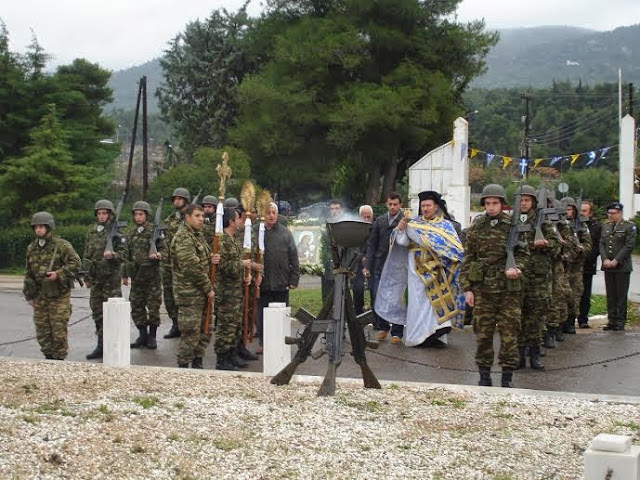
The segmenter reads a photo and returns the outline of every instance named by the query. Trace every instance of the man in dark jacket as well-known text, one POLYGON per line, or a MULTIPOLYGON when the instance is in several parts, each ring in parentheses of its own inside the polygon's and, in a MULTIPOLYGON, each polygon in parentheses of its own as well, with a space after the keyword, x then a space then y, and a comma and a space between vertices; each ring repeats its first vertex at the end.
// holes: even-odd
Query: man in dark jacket
MULTIPOLYGON (((402 206, 402 197, 397 193, 393 192, 388 194, 386 201, 387 210, 387 214, 381 215, 374 221, 367 245, 366 253, 363 259, 363 274, 371 279, 369 283, 371 290, 371 304, 374 305, 378 286, 383 267, 387 257, 389 249, 389 244, 391 233, 403 217, 402 206)), ((377 338, 381 340, 385 339, 391 329, 391 325, 386 321, 376 315, 376 322, 374 326, 380 332, 377 338)), ((402 325, 394 325, 394 329, 391 333, 393 337, 401 339, 402 335, 402 325)))
POLYGON ((599 255, 599 246, 602 229, 602 223, 598 219, 594 218, 593 203, 586 200, 581 202, 580 211, 580 218, 589 218, 586 222, 592 239, 593 247, 589 255, 585 255, 583 273, 583 291, 579 306, 578 323, 580 328, 589 328, 588 322, 593 278, 597 271, 597 259, 599 255))
POLYGON ((278 209, 275 203, 271 203, 265 218, 264 253, 263 263, 264 267, 263 276, 259 284, 260 290, 260 296, 257 327, 260 345, 257 350, 257 354, 262 352, 264 320, 263 309, 273 302, 280 302, 289 304, 289 291, 297 288, 300 275, 299 264, 296 246, 292 234, 285 226, 278 222, 278 209))

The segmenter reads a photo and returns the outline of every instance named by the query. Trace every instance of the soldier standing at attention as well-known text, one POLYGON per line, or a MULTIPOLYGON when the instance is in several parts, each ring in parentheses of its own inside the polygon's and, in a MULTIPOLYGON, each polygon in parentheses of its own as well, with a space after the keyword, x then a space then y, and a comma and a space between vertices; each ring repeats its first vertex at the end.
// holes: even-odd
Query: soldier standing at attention
POLYGON ((512 387, 513 370, 518 366, 518 336, 520 329, 521 305, 521 280, 528 254, 527 247, 515 249, 516 268, 506 269, 506 248, 512 218, 502 210, 506 200, 504 188, 496 184, 491 184, 484 187, 481 198, 485 213, 477 218, 469 228, 465 241, 461 275, 461 287, 464 291, 466 303, 473 308, 473 326, 477 341, 476 362, 479 368, 480 377, 479 386, 492 386, 490 371, 494 361, 493 337, 497 326, 500 337, 499 363, 502 368, 501 387, 512 387))
POLYGON ((243 279, 245 268, 260 271, 261 265, 252 263, 250 259, 242 259, 242 246, 235 241, 236 232, 243 227, 239 219, 239 214, 235 208, 228 207, 224 209, 223 222, 223 235, 220 242, 218 255, 214 255, 214 262, 218 263, 215 287, 218 296, 215 306, 217 325, 215 344, 215 350, 217 358, 216 369, 223 370, 236 370, 240 367, 245 367, 249 365, 237 356, 237 348, 241 340, 243 315, 243 281, 250 282, 250 277, 243 279))
POLYGON ((583 291, 583 273, 585 258, 590 257, 593 246, 591 236, 587 225, 583 221, 578 221, 579 228, 576 230, 576 220, 579 216, 578 208, 574 199, 570 197, 566 197, 561 200, 567 211, 566 217, 573 235, 575 244, 575 254, 567 264, 567 280, 569 287, 569 291, 568 312, 566 320, 563 325, 563 332, 569 334, 576 334, 575 323, 579 310, 580 302, 583 291))
POLYGON ((203 232, 205 239, 209 246, 212 246, 215 233, 215 224, 216 214, 217 200, 213 195, 208 195, 203 198, 202 205, 204 213, 204 223, 203 232))
POLYGON ((206 244, 202 231, 204 223, 204 213, 201 206, 193 204, 189 204, 184 211, 185 221, 179 227, 171 241, 171 253, 174 294, 179 314, 178 323, 181 334, 177 354, 177 363, 180 368, 187 368, 202 369, 204 356, 209 342, 209 336, 202 333, 205 309, 207 302, 213 301, 214 293, 209 277, 211 251, 211 247, 206 244))
POLYGON ((544 366, 540 360, 542 335, 547 321, 551 294, 551 264, 553 255, 558 253, 560 245, 555 232, 551 224, 544 222, 540 227, 543 238, 535 239, 538 218, 536 190, 528 185, 523 185, 520 190, 520 203, 521 223, 529 224, 532 229, 522 234, 531 254, 525 272, 522 299, 521 329, 518 338, 518 346, 520 358, 519 368, 524 368, 526 364, 526 351, 529 351, 531 369, 544 371, 544 366))
POLYGON ((588 324, 593 277, 597 271, 597 259, 600 253, 599 247, 602 228, 602 224, 594 217, 593 202, 586 200, 581 202, 580 213, 581 217, 588 218, 587 224, 592 240, 592 247, 591 254, 585 256, 585 261, 583 269, 583 290, 580 302, 578 318, 578 323, 581 328, 589 328, 588 324))
POLYGON ((27 301, 32 307, 37 340, 46 359, 64 360, 68 353, 68 324, 71 313, 70 290, 73 286, 74 277, 81 267, 81 260, 69 242, 51 233, 55 226, 53 216, 47 212, 39 212, 33 215, 31 222, 36 238, 27 248, 26 257, 26 264, 23 293, 27 301))
POLYGON ((168 315, 172 321, 172 326, 170 330, 164 337, 166 339, 180 337, 181 332, 178 326, 178 309, 175 299, 173 285, 173 279, 171 255, 171 242, 178 229, 184 222, 184 212, 191 199, 189 191, 185 188, 180 187, 175 189, 172 195, 172 203, 176 211, 164 220, 167 227, 166 235, 163 246, 161 257, 163 291, 165 307, 168 315))
POLYGON ((600 253, 602 261, 602 269, 605 273, 605 283, 607 299, 608 323, 603 329, 614 331, 624 331, 627 317, 627 298, 632 268, 632 252, 635 245, 637 232, 634 224, 623 219, 623 204, 616 200, 607 207, 607 215, 608 219, 603 225, 600 243, 600 253))
POLYGON ((150 244, 153 233, 153 225, 147 220, 151 214, 150 205, 144 201, 136 201, 132 207, 134 225, 128 234, 124 259, 125 264, 124 279, 124 284, 128 285, 131 278, 131 288, 129 298, 131 305, 131 313, 133 321, 139 331, 139 337, 129 347, 134 348, 146 347, 150 349, 157 349, 156 333, 160 323, 160 307, 162 299, 162 286, 160 274, 160 253, 150 254, 150 244))
POLYGON ((97 344, 94 350, 86 355, 86 359, 97 359, 103 357, 103 303, 114 297, 122 297, 120 267, 123 254, 123 245, 126 240, 123 236, 119 241, 113 240, 114 252, 107 251, 107 237, 115 220, 115 211, 111 201, 104 199, 95 203, 94 211, 97 221, 95 225, 91 226, 86 236, 83 258, 83 265, 87 275, 86 286, 90 288, 90 307, 92 311, 92 316, 96 326, 97 344))

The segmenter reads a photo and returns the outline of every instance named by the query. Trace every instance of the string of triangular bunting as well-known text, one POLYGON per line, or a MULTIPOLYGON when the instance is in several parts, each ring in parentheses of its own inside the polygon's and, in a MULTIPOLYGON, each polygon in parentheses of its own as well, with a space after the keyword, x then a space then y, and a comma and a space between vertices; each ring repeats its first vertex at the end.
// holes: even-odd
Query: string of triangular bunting
POLYGON ((480 155, 484 155, 485 159, 485 165, 489 166, 494 160, 498 161, 502 161, 502 168, 506 169, 513 160, 517 158, 521 172, 524 172, 529 166, 529 170, 534 170, 541 166, 554 166, 560 162, 560 165, 569 160, 572 166, 582 159, 586 160, 585 167, 595 166, 599 160, 604 159, 606 154, 619 145, 611 145, 613 146, 604 147, 590 151, 575 154, 528 159, 525 157, 512 157, 504 155, 499 155, 470 147, 468 154, 470 160, 480 159, 480 155), (548 161, 548 165, 542 165, 548 161), (532 165, 529 164, 533 161, 532 165))

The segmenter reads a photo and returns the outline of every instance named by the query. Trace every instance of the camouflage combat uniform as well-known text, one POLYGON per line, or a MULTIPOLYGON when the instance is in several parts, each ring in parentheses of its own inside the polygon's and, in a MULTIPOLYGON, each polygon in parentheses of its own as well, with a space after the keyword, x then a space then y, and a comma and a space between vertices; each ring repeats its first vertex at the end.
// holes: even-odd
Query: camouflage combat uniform
POLYGON ((178 321, 178 308, 175 297, 173 275, 173 263, 171 257, 172 251, 171 246, 172 240, 181 225, 184 224, 184 216, 180 211, 176 211, 163 222, 167 225, 163 247, 161 251, 161 273, 163 289, 163 295, 165 307, 168 315, 173 322, 178 321))
POLYGON ((34 300, 34 321, 37 340, 46 358, 61 360, 65 359, 68 353, 68 324, 71 313, 70 292, 75 274, 81 269, 81 260, 69 242, 49 232, 43 239, 37 238, 28 246, 26 254, 26 268, 23 292, 27 301, 34 300), (51 270, 56 272, 58 278, 54 281, 49 281, 44 278, 51 264, 51 270))
POLYGON ((159 261, 149 259, 150 241, 153 235, 153 225, 148 221, 141 225, 134 225, 128 233, 124 257, 125 261, 125 275, 131 279, 131 288, 129 298, 131 305, 131 313, 134 324, 138 327, 147 325, 156 327, 160 325, 160 308, 162 300, 162 288, 159 261))
POLYGON ((114 259, 105 259, 104 254, 107 242, 107 235, 114 220, 113 216, 106 224, 94 224, 87 232, 83 257, 83 266, 90 284, 90 307, 92 311, 92 315, 96 328, 96 334, 101 342, 103 334, 103 303, 109 298, 122 297, 120 264, 123 257, 126 239, 123 235, 120 239, 113 239, 114 253, 114 259))
POLYGON ((181 335, 177 353, 178 364, 183 365, 203 358, 210 340, 209 336, 202 333, 202 326, 208 294, 212 289, 211 283, 209 279, 210 257, 210 246, 206 244, 202 233, 183 223, 177 230, 171 241, 171 255, 173 278, 173 290, 179 314, 178 323, 181 335))
POLYGON ((566 219, 562 219, 556 224, 556 228, 560 235, 563 242, 560 249, 552 264, 552 294, 549 312, 547 319, 547 340, 545 340, 545 346, 550 347, 555 346, 553 339, 563 340, 562 330, 561 327, 566 320, 568 313, 568 305, 572 298, 569 284, 567 280, 566 267, 572 260, 576 253, 577 239, 573 234, 566 219))
POLYGON ((527 216, 526 222, 531 226, 531 230, 522 234, 523 239, 527 244, 530 253, 524 273, 523 282, 521 328, 518 338, 518 347, 540 347, 547 321, 552 291, 552 259, 560 250, 560 244, 553 226, 549 223, 542 223, 541 227, 542 233, 548 244, 545 248, 535 248, 534 244, 535 238, 535 228, 538 214, 535 208, 527 216))
POLYGON ((215 350, 218 357, 230 354, 236 347, 241 338, 243 315, 243 275, 244 269, 242 265, 242 248, 233 238, 224 233, 220 241, 219 252, 221 258, 217 270, 215 287, 216 299, 215 303, 217 326, 215 344, 215 350))
MULTIPOLYGON (((497 217, 491 217, 486 214, 477 217, 468 231, 464 248, 465 252, 462 264, 460 284, 464 292, 473 291, 475 299, 475 305, 473 311, 473 327, 477 341, 476 364, 481 368, 490 368, 494 362, 493 336, 497 326, 501 341, 499 356, 499 365, 506 369, 513 369, 517 367, 519 358, 517 344, 520 328, 521 306, 521 279, 509 280, 505 276, 506 254, 506 244, 510 229, 511 217, 502 211, 497 217)), ((515 249, 516 265, 524 273, 528 254, 526 247, 515 249)))
POLYGON ((203 231, 203 235, 207 244, 212 247, 215 234, 215 225, 216 215, 215 213, 209 216, 205 215, 203 231))
POLYGON ((590 257, 593 246, 590 232, 585 222, 580 222, 580 229, 576 233, 573 221, 569 221, 569 227, 573 236, 573 240, 575 248, 573 256, 567 261, 566 272, 567 282, 569 287, 568 296, 568 311, 564 326, 566 332, 575 333, 575 321, 578 314, 583 290, 583 274, 585 258, 590 257))

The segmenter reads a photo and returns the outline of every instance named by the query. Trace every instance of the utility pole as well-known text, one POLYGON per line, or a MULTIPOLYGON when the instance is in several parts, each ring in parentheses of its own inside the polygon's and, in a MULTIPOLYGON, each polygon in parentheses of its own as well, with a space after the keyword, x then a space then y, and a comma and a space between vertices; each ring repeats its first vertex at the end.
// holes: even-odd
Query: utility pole
POLYGON ((142 196, 143 200, 146 200, 148 189, 148 140, 147 117, 147 77, 143 76, 141 80, 142 90, 142 105, 143 109, 142 122, 143 151, 142 176, 142 196))
POLYGON ((633 117, 633 83, 629 83, 628 86, 629 94, 628 113, 629 115, 633 117))
POLYGON ((522 118, 523 128, 523 139, 521 149, 521 157, 526 159, 527 164, 523 172, 523 179, 526 180, 530 169, 530 161, 531 157, 530 146, 530 128, 531 124, 530 117, 530 102, 533 98, 532 95, 525 93, 521 93, 520 98, 525 100, 525 113, 522 118))

